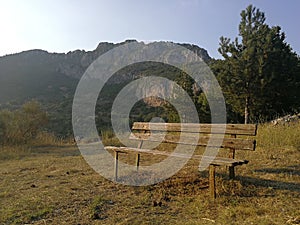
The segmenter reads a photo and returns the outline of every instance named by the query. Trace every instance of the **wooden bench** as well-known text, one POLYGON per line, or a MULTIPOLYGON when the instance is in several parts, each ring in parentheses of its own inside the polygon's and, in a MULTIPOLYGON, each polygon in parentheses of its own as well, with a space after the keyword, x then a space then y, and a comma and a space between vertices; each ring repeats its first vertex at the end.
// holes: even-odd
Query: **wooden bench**
MULTIPOLYGON (((132 152, 136 154, 136 166, 138 171, 140 164, 141 153, 159 155, 170 156, 170 152, 153 149, 144 149, 143 144, 148 141, 188 145, 202 146, 207 147, 213 130, 213 133, 217 135, 223 134, 221 144, 217 147, 228 149, 228 157, 212 157, 194 154, 191 158, 202 160, 207 160, 209 163, 209 182, 210 196, 215 199, 216 197, 215 170, 216 166, 227 166, 229 169, 229 178, 232 179, 235 177, 235 167, 240 165, 247 164, 249 160, 241 159, 235 159, 236 150, 247 150, 254 151, 256 146, 256 142, 253 137, 256 135, 257 125, 253 124, 194 124, 190 123, 186 124, 174 123, 157 123, 135 122, 132 127, 132 132, 130 136, 130 139, 139 141, 138 142, 137 148, 108 146, 104 148, 115 151, 115 179, 118 180, 118 167, 119 153, 125 153, 132 152), (199 134, 199 138, 198 142, 189 141, 189 136, 196 133, 199 134), (149 138, 152 132, 165 132, 162 138, 158 135, 154 135, 159 138, 149 138), (184 139, 185 143, 180 142, 178 137, 181 135, 186 135, 184 139)), ((172 156, 181 157, 191 157, 183 154, 172 154, 172 156)))

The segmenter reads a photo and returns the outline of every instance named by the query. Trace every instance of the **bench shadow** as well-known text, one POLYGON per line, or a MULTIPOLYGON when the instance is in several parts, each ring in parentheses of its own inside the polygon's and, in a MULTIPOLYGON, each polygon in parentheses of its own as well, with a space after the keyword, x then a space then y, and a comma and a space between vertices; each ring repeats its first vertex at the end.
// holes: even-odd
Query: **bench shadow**
POLYGON ((44 155, 51 155, 61 157, 75 156, 79 156, 80 154, 80 152, 76 145, 48 145, 46 146, 36 146, 31 148, 30 151, 32 155, 37 155, 35 156, 44 155))
POLYGON ((284 173, 290 175, 295 175, 300 176, 300 165, 290 165, 292 166, 288 166, 284 168, 266 168, 254 170, 255 172, 270 173, 276 174, 280 174, 284 173))
POLYGON ((237 179, 240 180, 243 184, 248 185, 253 185, 257 187, 263 187, 276 189, 283 190, 292 191, 300 193, 300 183, 288 182, 273 180, 259 178, 243 176, 237 176, 237 179))
MULTIPOLYGON (((258 197, 274 196, 274 194, 260 194, 256 188, 260 187, 267 188, 271 191, 272 190, 279 190, 295 192, 298 194, 300 193, 300 183, 280 181, 276 180, 266 179, 258 177, 254 177, 239 175, 237 175, 233 181, 237 181, 241 183, 244 188, 240 191, 242 192, 237 191, 237 195, 245 197, 257 196, 258 197), (253 189, 251 187, 257 187, 253 189)), ((270 173, 272 172, 277 174, 284 173, 296 175, 299 175, 299 170, 295 169, 300 167, 300 166, 296 165, 297 166, 289 166, 283 169, 277 169, 271 168, 255 170, 258 172, 265 172, 270 173)), ((231 181, 228 176, 228 173, 221 172, 216 175, 227 181, 231 181)), ((200 177, 208 177, 208 171, 203 171, 199 173, 200 177)), ((219 185, 221 184, 216 184, 219 185)))
MULTIPOLYGON (((274 180, 259 178, 255 177, 239 176, 238 179, 242 182, 246 184, 251 184, 255 186, 261 187, 265 187, 270 188, 282 190, 292 191, 300 193, 300 183, 293 182, 289 182, 274 180)), ((281 174, 285 174, 289 175, 300 176, 300 165, 292 165, 282 168, 265 168, 253 170, 256 172, 262 173, 281 174)))

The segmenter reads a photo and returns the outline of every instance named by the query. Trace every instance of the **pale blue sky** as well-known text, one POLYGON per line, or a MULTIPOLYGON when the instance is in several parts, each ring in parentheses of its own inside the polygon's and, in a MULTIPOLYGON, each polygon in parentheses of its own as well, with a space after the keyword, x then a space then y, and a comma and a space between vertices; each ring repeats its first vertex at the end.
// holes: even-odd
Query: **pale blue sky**
POLYGON ((243 0, 153 0, 144 1, 140 0, 0 0, 0 56, 31 49, 42 49, 52 52, 65 52, 78 49, 93 50, 102 41, 119 42, 129 39, 136 39, 140 41, 163 40, 196 44, 206 49, 212 57, 221 58, 217 51, 220 35, 233 38, 237 36, 241 10, 252 4, 265 13, 268 25, 280 25, 287 36, 287 41, 300 56, 300 1, 296 0, 275 1, 267 0, 255 0, 251 1, 243 0))

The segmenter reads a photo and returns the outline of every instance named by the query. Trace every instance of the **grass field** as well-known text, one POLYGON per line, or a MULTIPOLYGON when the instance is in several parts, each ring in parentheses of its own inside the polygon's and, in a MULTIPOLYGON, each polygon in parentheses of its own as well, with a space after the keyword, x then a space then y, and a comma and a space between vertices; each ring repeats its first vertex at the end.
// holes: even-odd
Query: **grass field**
MULTIPOLYGON (((237 158, 249 159, 249 164, 236 168, 237 179, 233 181, 228 180, 225 168, 217 168, 217 199, 213 201, 209 199, 207 172, 197 172, 197 162, 190 160, 184 168, 175 175, 161 183, 145 187, 134 187, 121 185, 107 180, 92 170, 82 157, 76 147, 71 145, 22 147, 1 147, 0 156, 0 224, 82 224, 210 224, 260 224, 264 225, 283 224, 300 224, 300 123, 287 126, 280 126, 260 125, 257 139, 258 145, 255 152, 244 152, 238 153, 237 158)), ((146 157, 142 160, 147 161, 146 157)))

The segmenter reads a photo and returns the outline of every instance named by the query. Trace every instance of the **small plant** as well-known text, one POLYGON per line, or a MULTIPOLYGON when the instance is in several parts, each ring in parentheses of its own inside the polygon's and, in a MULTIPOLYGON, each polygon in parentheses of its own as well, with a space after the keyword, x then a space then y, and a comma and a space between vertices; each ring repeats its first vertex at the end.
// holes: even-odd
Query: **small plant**
POLYGON ((52 211, 52 209, 50 208, 43 208, 37 211, 27 215, 29 221, 37 221, 44 217, 52 211))
POLYGON ((107 218, 103 215, 105 208, 105 206, 107 201, 101 196, 97 196, 93 201, 91 205, 91 218, 95 220, 103 219, 107 218))

